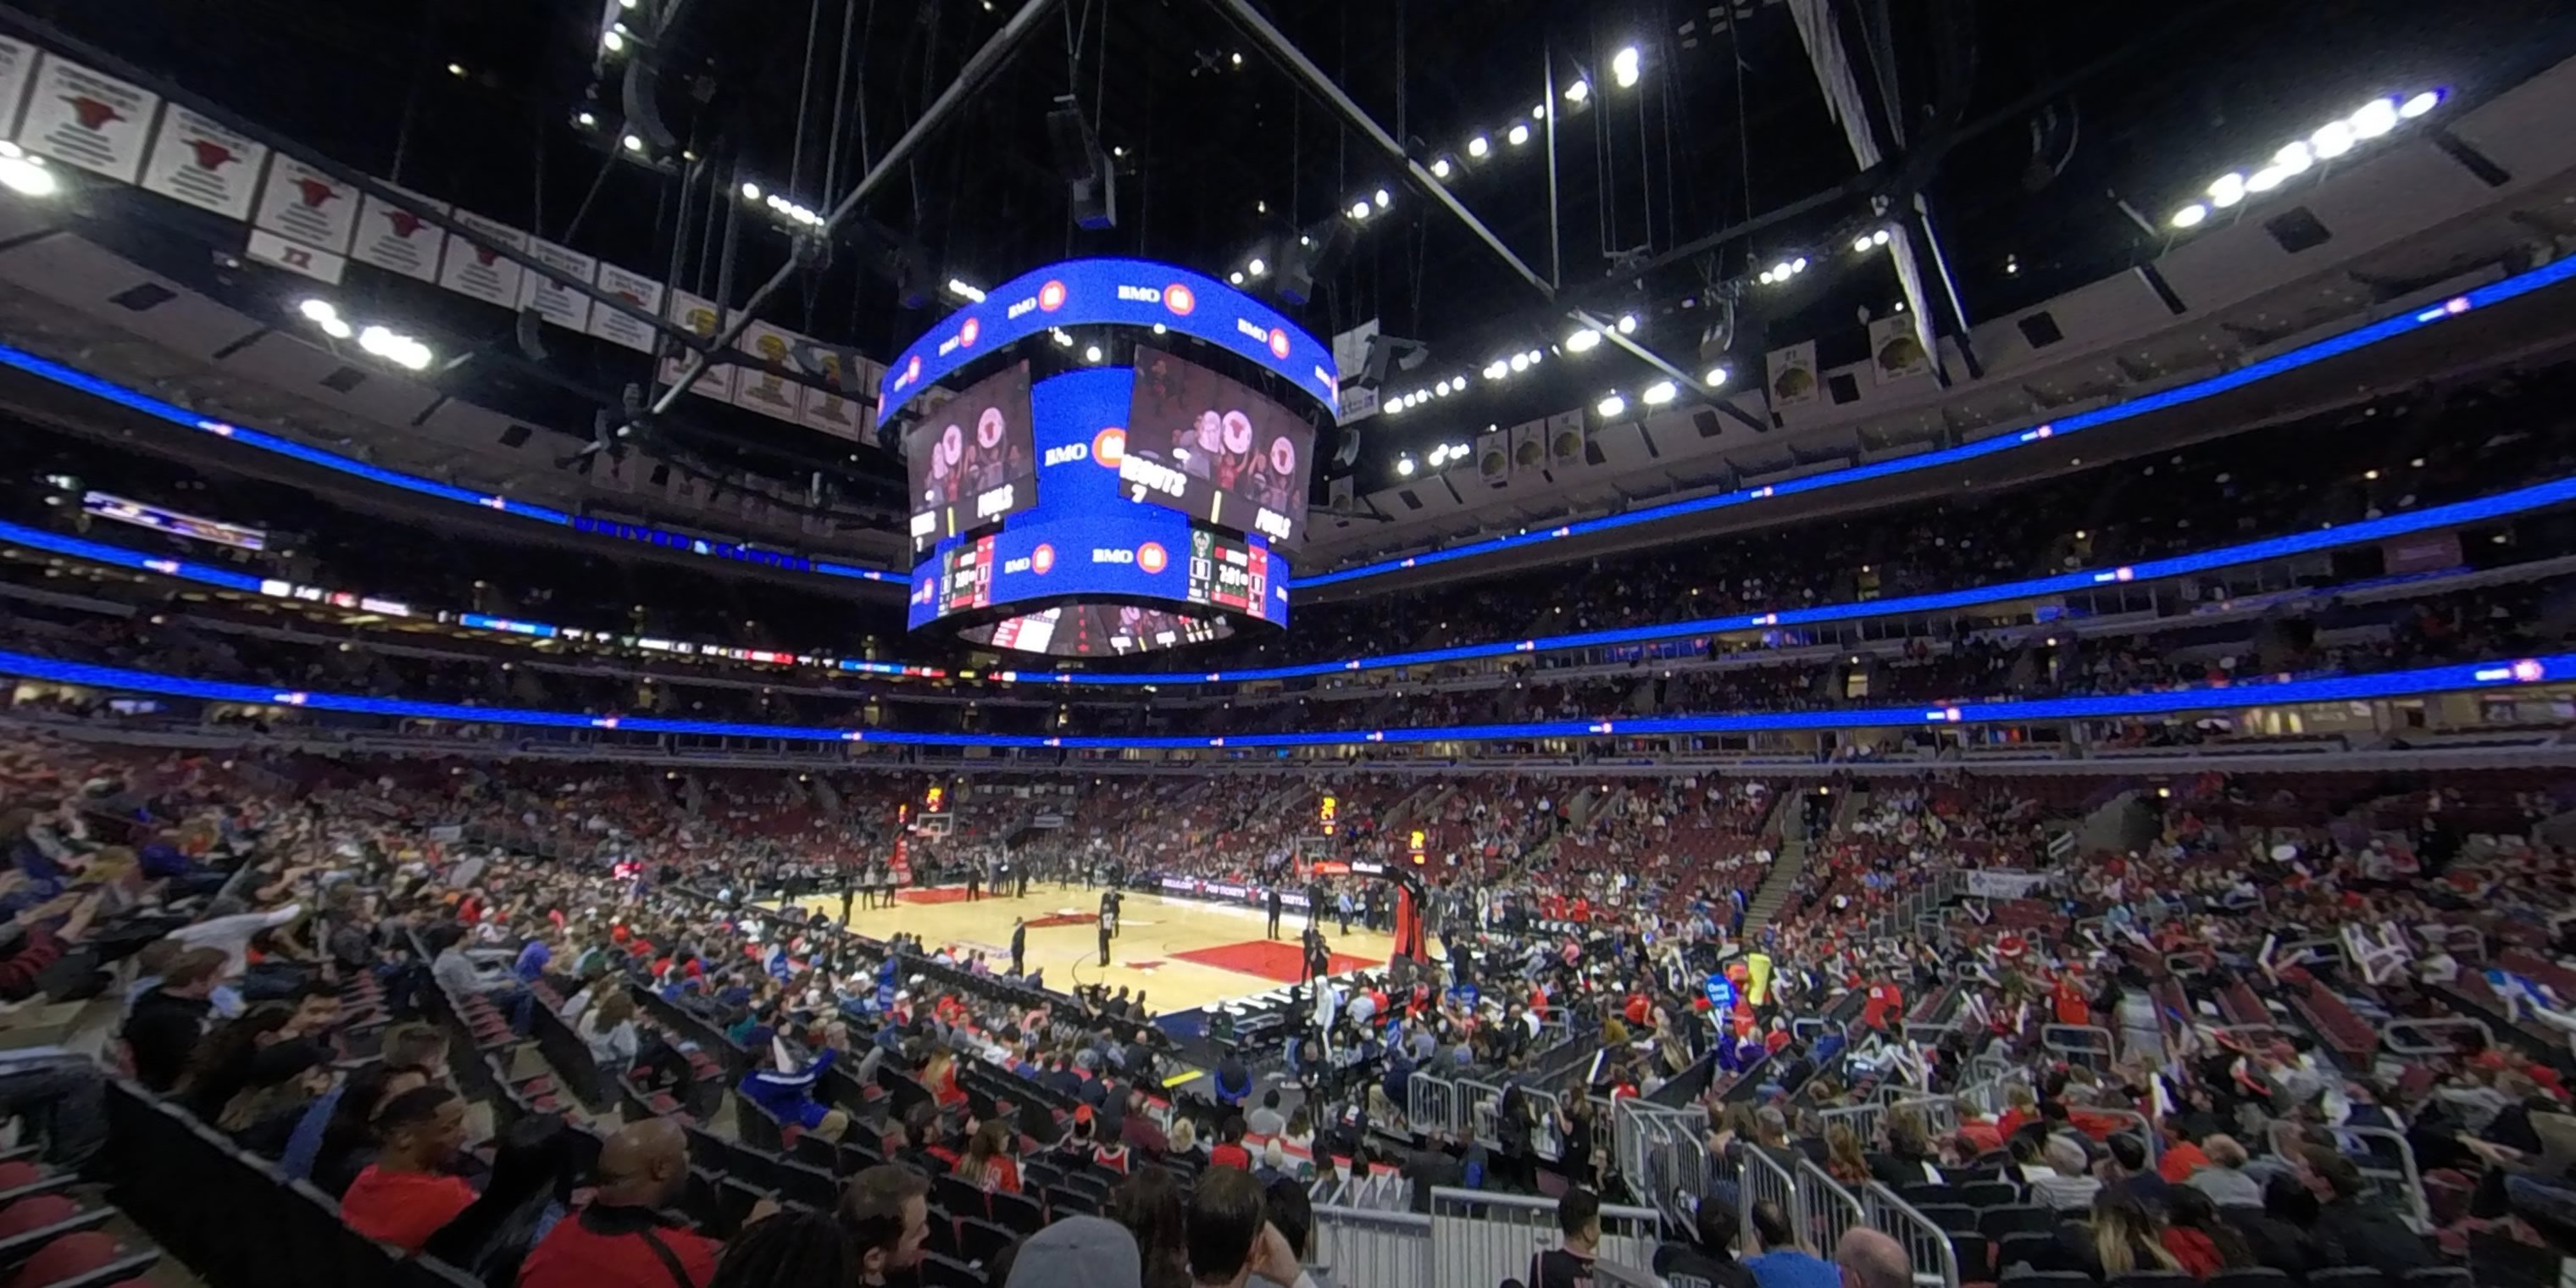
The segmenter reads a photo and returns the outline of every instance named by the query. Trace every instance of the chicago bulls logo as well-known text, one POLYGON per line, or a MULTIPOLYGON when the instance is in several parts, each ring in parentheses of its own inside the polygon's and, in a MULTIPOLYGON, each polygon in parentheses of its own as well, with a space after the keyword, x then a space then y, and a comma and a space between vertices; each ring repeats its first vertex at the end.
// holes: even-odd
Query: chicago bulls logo
POLYGON ((222 166, 240 159, 228 146, 211 140, 197 139, 189 141, 197 168, 209 171, 218 170, 222 166))
POLYGON ((972 347, 979 336, 980 326, 978 318, 968 317, 962 325, 959 336, 959 342, 962 347, 972 347))
POLYGON ((66 96, 65 101, 73 108, 79 125, 84 129, 98 131, 109 123, 128 119, 111 104, 83 95, 66 96))
POLYGON ((297 188, 301 204, 308 209, 317 209, 340 195, 332 185, 322 180, 311 178, 299 178, 293 181, 297 188))
POLYGON ((1034 573, 1041 575, 1049 573, 1054 565, 1056 556, 1051 544, 1041 543, 1033 550, 1031 558, 1031 566, 1034 573))
POLYGON ((415 235, 424 225, 424 220, 419 216, 407 211, 396 209, 389 209, 384 212, 389 226, 394 235, 399 238, 408 239, 415 235))
POLYGON ((474 249, 477 261, 482 266, 489 267, 493 265, 499 257, 497 250, 477 245, 474 249))
POLYGON ((1038 307, 1045 312, 1053 312, 1061 308, 1067 297, 1067 288, 1059 281, 1050 280, 1041 286, 1038 296, 1038 307))

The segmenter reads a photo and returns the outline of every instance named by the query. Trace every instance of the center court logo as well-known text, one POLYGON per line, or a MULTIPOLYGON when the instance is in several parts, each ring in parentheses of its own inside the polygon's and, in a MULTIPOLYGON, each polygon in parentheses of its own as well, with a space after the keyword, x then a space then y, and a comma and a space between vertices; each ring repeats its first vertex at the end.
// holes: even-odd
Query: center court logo
POLYGON ((1139 546, 1136 551, 1136 563, 1147 574, 1160 574, 1168 565, 1168 553, 1162 545, 1156 542, 1148 541, 1139 546))

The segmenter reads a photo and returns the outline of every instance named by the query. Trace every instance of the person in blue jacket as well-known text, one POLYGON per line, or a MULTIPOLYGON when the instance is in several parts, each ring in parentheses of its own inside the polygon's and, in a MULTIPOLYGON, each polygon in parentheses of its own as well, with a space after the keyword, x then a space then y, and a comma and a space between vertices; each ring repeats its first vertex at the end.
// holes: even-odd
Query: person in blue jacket
POLYGON ((791 1126, 835 1142, 846 1132, 850 1120, 845 1112, 827 1107, 815 1094, 840 1053, 841 1029, 836 1024, 827 1030, 826 1046, 809 1061, 799 1061, 786 1038, 773 1038, 770 1043, 772 1058, 769 1068, 755 1068, 746 1074, 736 1088, 737 1092, 786 1127, 791 1126))

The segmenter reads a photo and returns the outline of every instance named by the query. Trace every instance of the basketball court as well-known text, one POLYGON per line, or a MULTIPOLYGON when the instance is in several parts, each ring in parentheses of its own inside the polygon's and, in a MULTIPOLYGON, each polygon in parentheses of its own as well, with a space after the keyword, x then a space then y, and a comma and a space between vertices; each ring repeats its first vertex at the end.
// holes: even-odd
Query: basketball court
MULTIPOLYGON (((1280 940, 1267 939, 1265 910, 1129 892, 1124 897, 1120 934, 1111 941, 1111 966, 1098 966, 1097 915, 1101 890, 1038 883, 1026 898, 988 897, 966 902, 963 887, 904 890, 896 908, 852 907, 850 929, 879 940, 898 932, 918 935, 930 952, 951 945, 961 962, 970 951, 983 951, 997 974, 1008 971, 1014 918, 1029 918, 1025 962, 1053 989, 1095 984, 1145 991, 1147 1011, 1156 1017, 1266 992, 1296 982, 1303 915, 1283 910, 1280 940)), ((1336 973, 1382 968, 1394 949, 1391 934, 1364 931, 1355 920, 1347 937, 1329 917, 1322 924, 1336 973)), ((793 901, 801 916, 817 909, 837 919, 841 902, 837 891, 793 901)))

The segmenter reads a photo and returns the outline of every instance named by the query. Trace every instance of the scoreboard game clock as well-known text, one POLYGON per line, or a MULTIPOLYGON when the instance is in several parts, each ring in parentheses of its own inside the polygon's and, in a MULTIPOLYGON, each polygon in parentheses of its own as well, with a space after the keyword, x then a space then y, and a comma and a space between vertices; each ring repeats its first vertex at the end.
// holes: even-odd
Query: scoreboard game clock
POLYGON ((916 555, 907 619, 911 630, 939 630, 983 646, 1051 657, 1124 657, 1285 627, 1292 567, 1278 544, 1302 539, 1319 423, 1329 429, 1337 380, 1328 348, 1243 292, 1177 267, 1130 260, 1088 260, 1050 266, 988 291, 985 300, 946 319, 889 367, 880 415, 905 445, 916 555), (1102 328, 1104 346, 1132 350, 1133 365, 1071 364, 1063 327, 1102 328))

